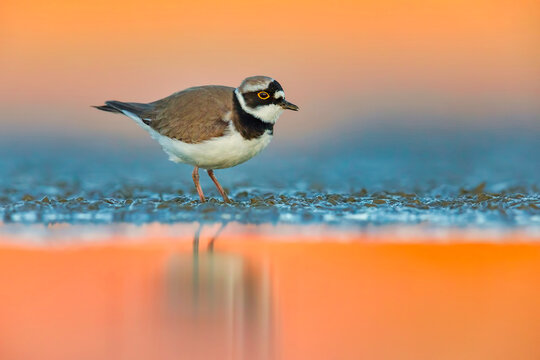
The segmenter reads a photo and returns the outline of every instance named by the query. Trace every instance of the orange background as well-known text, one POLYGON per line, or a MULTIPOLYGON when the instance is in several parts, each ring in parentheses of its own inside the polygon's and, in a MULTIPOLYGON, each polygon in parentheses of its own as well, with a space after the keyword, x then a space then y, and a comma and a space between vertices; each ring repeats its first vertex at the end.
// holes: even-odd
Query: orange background
POLYGON ((376 124, 389 121, 407 126, 417 123, 448 127, 457 125, 536 126, 540 109, 540 6, 536 0, 492 0, 334 1, 156 1, 27 1, 3 0, 0 5, 0 86, 1 126, 5 132, 40 131, 93 134, 108 130, 116 136, 141 138, 146 135, 135 127, 88 107, 108 99, 151 101, 189 86, 212 83, 236 86, 246 76, 260 74, 272 75, 282 83, 289 99, 302 107, 301 113, 285 115, 280 124, 280 137, 292 137, 299 128, 313 135, 328 128, 376 124))

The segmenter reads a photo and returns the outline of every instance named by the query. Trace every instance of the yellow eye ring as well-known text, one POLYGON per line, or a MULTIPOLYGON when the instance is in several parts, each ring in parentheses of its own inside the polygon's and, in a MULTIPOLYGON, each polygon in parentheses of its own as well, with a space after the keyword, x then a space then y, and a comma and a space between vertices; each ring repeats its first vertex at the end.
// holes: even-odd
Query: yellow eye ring
POLYGON ((269 98, 270 96, 267 92, 263 91, 259 92, 257 94, 260 99, 265 100, 269 98))

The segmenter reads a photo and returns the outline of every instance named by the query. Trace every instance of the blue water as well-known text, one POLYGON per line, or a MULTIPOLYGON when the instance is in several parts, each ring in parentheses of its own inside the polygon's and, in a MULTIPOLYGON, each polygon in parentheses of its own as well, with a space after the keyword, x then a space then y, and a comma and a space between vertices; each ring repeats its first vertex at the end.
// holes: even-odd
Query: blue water
POLYGON ((35 136, 31 138, 4 138, 0 147, 0 221, 7 223, 79 223, 216 222, 318 224, 343 224, 355 226, 380 225, 425 224, 432 227, 469 227, 540 228, 540 144, 537 133, 522 131, 454 131, 378 130, 357 131, 313 139, 300 139, 299 143, 279 141, 279 137, 259 156, 240 166, 215 172, 234 202, 225 205, 205 173, 201 174, 203 188, 210 201, 200 205, 191 180, 191 166, 170 163, 157 144, 145 139, 137 142, 120 141, 112 137, 94 138, 35 136))

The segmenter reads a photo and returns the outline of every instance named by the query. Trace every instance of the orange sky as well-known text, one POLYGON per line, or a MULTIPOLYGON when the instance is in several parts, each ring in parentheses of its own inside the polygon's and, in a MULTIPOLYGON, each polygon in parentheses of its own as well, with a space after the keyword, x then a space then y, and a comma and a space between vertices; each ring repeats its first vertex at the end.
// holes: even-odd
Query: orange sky
POLYGON ((195 1, 24 1, 4 0, 0 6, 0 104, 4 114, 0 120, 5 129, 18 130, 29 125, 35 128, 62 128, 68 132, 105 130, 128 136, 144 136, 143 132, 123 122, 103 121, 106 116, 87 107, 109 99, 140 101, 154 100, 186 87, 209 83, 237 85, 245 75, 266 74, 277 78, 285 88, 288 98, 301 106, 301 113, 286 115, 280 125, 285 133, 306 127, 321 129, 354 119, 361 123, 370 123, 382 118, 443 119, 453 118, 457 123, 489 120, 492 124, 513 117, 520 123, 538 122, 540 86, 540 7, 535 0, 497 1, 427 0, 399 1, 340 1, 331 3, 319 1, 195 1))

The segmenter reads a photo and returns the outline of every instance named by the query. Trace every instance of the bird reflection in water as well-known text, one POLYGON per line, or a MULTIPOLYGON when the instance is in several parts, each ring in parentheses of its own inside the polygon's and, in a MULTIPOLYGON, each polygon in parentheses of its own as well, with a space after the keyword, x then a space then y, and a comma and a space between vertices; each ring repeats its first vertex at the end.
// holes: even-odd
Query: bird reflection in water
POLYGON ((192 254, 176 253, 171 256, 166 266, 165 283, 167 316, 179 328, 187 327, 185 333, 189 335, 180 341, 188 358, 257 359, 269 359, 274 357, 273 340, 274 336, 271 274, 269 262, 259 259, 252 259, 248 256, 224 252, 216 251, 214 247, 219 234, 225 229, 227 223, 223 223, 211 239, 204 246, 200 236, 204 225, 200 225, 194 236, 192 254))

